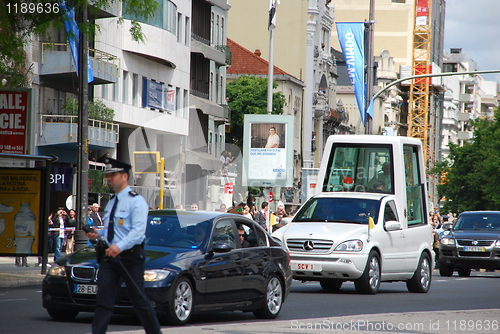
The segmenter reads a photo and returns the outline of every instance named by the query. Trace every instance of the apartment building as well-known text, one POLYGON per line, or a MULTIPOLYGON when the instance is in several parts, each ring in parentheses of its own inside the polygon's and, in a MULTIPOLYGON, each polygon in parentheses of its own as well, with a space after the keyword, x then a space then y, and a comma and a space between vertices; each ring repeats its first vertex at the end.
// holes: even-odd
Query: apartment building
MULTIPOLYGON (((159 157, 164 159, 164 189, 163 207, 173 207, 177 204, 197 203, 204 209, 207 196, 208 176, 221 170, 218 155, 224 147, 224 127, 228 117, 227 110, 224 106, 225 94, 225 68, 229 58, 225 48, 227 1, 217 0, 160 0, 157 14, 148 20, 137 18, 123 10, 119 2, 91 17, 100 28, 90 42, 89 52, 94 80, 89 83, 89 100, 112 110, 114 115, 111 120, 103 121, 89 116, 89 180, 93 171, 104 168, 99 158, 107 155, 135 165, 135 154, 157 152, 159 157), (141 23, 145 42, 134 41, 129 31, 133 18, 141 23)), ((76 71, 64 31, 54 31, 51 43, 36 40, 31 47, 32 60, 35 66, 33 85, 35 98, 36 122, 36 154, 55 154, 59 159, 54 167, 69 168, 74 175, 77 159, 77 121, 75 112, 68 114, 68 100, 77 99, 76 71)), ((134 165, 133 187, 146 198, 151 207, 160 207, 159 189, 160 178, 158 173, 144 172, 134 165)), ((108 195, 98 176, 89 181, 89 201, 106 202, 108 195)), ((67 197, 74 193, 74 186, 69 184, 65 191, 53 193, 53 206, 64 204, 67 197)))

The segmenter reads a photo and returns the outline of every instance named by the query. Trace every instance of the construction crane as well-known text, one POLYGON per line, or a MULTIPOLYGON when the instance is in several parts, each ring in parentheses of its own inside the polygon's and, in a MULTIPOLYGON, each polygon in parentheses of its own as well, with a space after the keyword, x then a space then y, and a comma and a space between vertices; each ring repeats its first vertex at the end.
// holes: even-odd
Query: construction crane
MULTIPOLYGON (((432 0, 422 1, 415 0, 415 16, 413 36, 412 75, 430 74, 432 69, 431 62, 431 26, 430 22, 432 5, 432 0)), ((425 162, 430 155, 428 139, 429 121, 429 96, 431 77, 424 78, 412 79, 410 85, 409 108, 409 136, 419 138, 422 142, 426 153, 424 157, 425 162)))

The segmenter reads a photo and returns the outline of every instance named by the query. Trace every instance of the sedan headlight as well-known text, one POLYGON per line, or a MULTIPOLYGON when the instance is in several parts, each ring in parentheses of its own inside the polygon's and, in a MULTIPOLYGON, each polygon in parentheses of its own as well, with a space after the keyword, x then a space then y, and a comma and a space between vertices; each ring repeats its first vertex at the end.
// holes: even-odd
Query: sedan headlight
POLYGON ((162 280, 166 279, 170 273, 170 271, 166 270, 156 269, 152 269, 154 270, 145 270, 144 274, 144 278, 145 282, 161 281, 162 280))
POLYGON ((50 268, 48 272, 48 275, 51 276, 62 277, 66 277, 66 271, 64 266, 60 266, 54 263, 50 268))
POLYGON ((363 242, 360 240, 348 240, 350 241, 346 241, 338 245, 335 249, 335 251, 352 251, 357 252, 362 250, 363 248, 363 242))
POLYGON ((498 239, 495 244, 495 247, 500 247, 500 239, 498 239))
POLYGON ((454 238, 443 238, 440 240, 441 244, 446 245, 455 245, 456 243, 454 238))

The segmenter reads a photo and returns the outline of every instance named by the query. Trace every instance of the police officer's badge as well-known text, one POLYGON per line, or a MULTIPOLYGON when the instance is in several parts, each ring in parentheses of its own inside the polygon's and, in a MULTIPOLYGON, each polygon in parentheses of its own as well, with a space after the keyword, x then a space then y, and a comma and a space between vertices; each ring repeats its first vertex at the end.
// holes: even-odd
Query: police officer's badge
POLYGON ((124 219, 122 218, 121 217, 118 221, 118 225, 123 226, 124 222, 124 219))

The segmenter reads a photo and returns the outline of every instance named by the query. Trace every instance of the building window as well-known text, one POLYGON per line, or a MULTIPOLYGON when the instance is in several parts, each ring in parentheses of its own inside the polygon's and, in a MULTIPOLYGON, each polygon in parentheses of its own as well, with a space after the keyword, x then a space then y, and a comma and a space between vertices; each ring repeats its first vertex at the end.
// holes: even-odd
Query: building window
POLYGON ((134 106, 138 106, 139 105, 138 100, 139 102, 139 88, 138 75, 134 73, 132 76, 132 103, 134 106))
POLYGON ((180 43, 181 43, 183 39, 182 36, 182 15, 183 14, 179 13, 177 15, 177 42, 180 43))
POLYGON ((184 44, 187 46, 191 45, 190 44, 190 34, 191 36, 190 29, 190 18, 188 17, 186 17, 185 24, 184 35, 185 39, 184 44))
POLYGON ((129 102, 128 95, 128 84, 129 76, 128 78, 129 72, 124 70, 123 73, 123 77, 122 96, 122 103, 126 104, 127 103, 129 102))
POLYGON ((187 118, 188 113, 189 109, 189 94, 188 90, 184 90, 183 112, 182 116, 183 118, 187 118))

